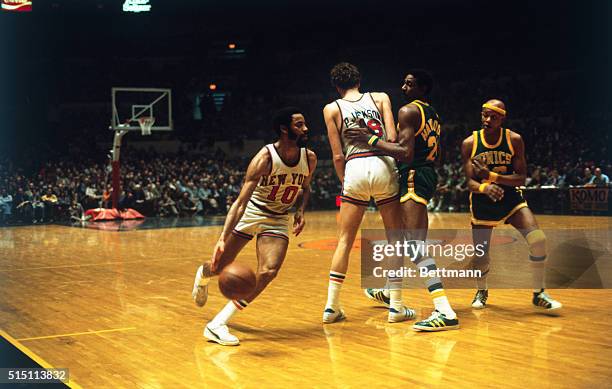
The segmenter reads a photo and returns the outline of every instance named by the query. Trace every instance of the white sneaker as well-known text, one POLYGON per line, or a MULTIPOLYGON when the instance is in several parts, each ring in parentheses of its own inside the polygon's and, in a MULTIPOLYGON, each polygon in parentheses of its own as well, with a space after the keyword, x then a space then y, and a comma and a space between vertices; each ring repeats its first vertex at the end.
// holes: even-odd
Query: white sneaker
POLYGON ((416 318, 416 312, 413 310, 403 305, 399 311, 391 307, 389 308, 388 321, 389 323, 404 322, 402 321, 412 320, 416 318))
POLYGON ((364 294, 370 299, 378 302, 388 307, 390 303, 390 299, 388 295, 385 295, 385 290, 383 289, 367 288, 368 289, 364 289, 364 294))
POLYGON ((541 308, 547 311, 551 311, 560 309, 563 305, 559 302, 550 297, 547 293, 544 292, 544 289, 541 289, 540 292, 534 292, 532 302, 535 307, 541 308))
POLYGON ((196 305, 200 307, 204 306, 206 304, 208 295, 208 284, 201 285, 203 278, 202 273, 203 269, 203 265, 201 265, 197 270, 195 278, 192 292, 192 296, 196 305))
POLYGON ((204 330, 204 337, 212 341, 225 346, 235 346, 239 344, 239 339, 235 336, 230 333, 227 325, 222 325, 212 328, 211 327, 211 323, 208 323, 204 330))
POLYGON ((328 324, 338 322, 346 319, 344 312, 340 307, 336 310, 332 309, 331 307, 327 307, 324 311, 323 316, 323 323, 328 324))

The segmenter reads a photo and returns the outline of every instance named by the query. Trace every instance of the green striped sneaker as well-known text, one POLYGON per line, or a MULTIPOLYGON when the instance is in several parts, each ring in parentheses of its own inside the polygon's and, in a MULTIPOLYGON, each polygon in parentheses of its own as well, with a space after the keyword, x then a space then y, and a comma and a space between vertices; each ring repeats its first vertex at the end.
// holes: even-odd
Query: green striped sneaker
POLYGON ((459 322, 457 318, 451 319, 446 318, 444 314, 436 310, 434 310, 430 317, 414 324, 413 329, 420 331, 426 331, 430 332, 457 329, 459 328, 459 322))

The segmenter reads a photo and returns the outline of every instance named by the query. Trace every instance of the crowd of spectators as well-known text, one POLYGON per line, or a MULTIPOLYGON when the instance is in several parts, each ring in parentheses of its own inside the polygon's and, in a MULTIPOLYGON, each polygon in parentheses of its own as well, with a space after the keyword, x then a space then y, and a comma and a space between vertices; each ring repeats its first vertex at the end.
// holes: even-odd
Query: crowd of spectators
MULTIPOLYGON (((179 155, 157 155, 144 152, 130 152, 122 162, 122 192, 119 198, 119 208, 133 208, 147 216, 168 216, 225 215, 239 192, 248 160, 227 158, 222 152, 210 157, 179 155)), ((111 208, 112 186, 110 180, 110 165, 104 161, 65 159, 53 162, 48 162, 33 174, 28 175, 8 161, 0 162, 0 223, 38 223, 72 219, 82 220, 84 211, 93 208, 111 208)), ((609 178, 605 173, 610 171, 611 165, 599 165, 592 161, 575 160, 559 166, 554 162, 545 165, 534 163, 528 164, 527 188, 566 188, 570 186, 609 186, 609 178)), ((467 211, 469 193, 459 157, 443 162, 438 168, 439 182, 438 189, 429 206, 430 211, 467 211)), ((332 209, 335 205, 336 196, 340 193, 341 186, 332 166, 318 167, 312 183, 312 193, 310 207, 316 209, 332 209)))
MULTIPOLYGON (((196 215, 221 215, 226 214, 240 190, 248 161, 244 159, 230 159, 221 153, 211 157, 175 155, 162 156, 136 152, 122 162, 122 190, 119 200, 119 209, 133 208, 146 216, 190 217, 196 215)), ((84 211, 93 208, 112 208, 111 170, 108 163, 89 160, 62 160, 55 162, 48 162, 34 174, 28 175, 7 161, 0 162, 0 223, 38 223, 65 220, 83 220, 84 211)), ((332 208, 341 186, 330 168, 318 171, 312 183, 313 191, 310 205, 332 208)))
MULTIPOLYGON (((277 107, 290 104, 304 108, 310 131, 310 145, 321 161, 313 182, 312 207, 333 208, 341 187, 329 160, 331 156, 321 112, 323 105, 338 97, 327 81, 327 70, 301 61, 298 52, 282 54, 284 70, 272 79, 260 79, 254 76, 261 68, 248 66, 248 88, 235 78, 234 84, 221 82, 216 92, 225 95, 222 106, 215 106, 216 98, 204 78, 189 66, 173 84, 175 131, 156 135, 148 139, 173 139, 181 142, 186 152, 172 155, 124 150, 122 164, 123 187, 119 203, 120 208, 134 208, 145 215, 178 216, 225 214, 239 191, 247 161, 220 154, 205 154, 219 141, 228 141, 233 148, 240 149, 246 139, 270 142, 274 136, 268 120, 277 107)), ((580 117, 574 109, 577 103, 562 87, 578 76, 577 72, 515 73, 509 70, 504 74, 472 72, 458 80, 454 71, 441 69, 435 74, 436 84, 431 100, 443 121, 438 191, 428 207, 433 211, 468 211, 468 192, 461 164, 460 149, 462 140, 480 127, 480 106, 486 98, 497 97, 507 102, 509 114, 506 126, 520 133, 525 141, 528 166, 527 188, 566 188, 570 186, 607 186, 612 169, 609 158, 609 129, 612 123, 609 113, 596 110, 580 117)), ((118 70, 97 81, 86 93, 59 95, 48 115, 49 124, 59 136, 49 136, 34 147, 29 141, 19 152, 19 160, 0 160, 0 221, 37 222, 69 218, 81 219, 84 210, 99 207, 110 208, 111 194, 109 160, 91 160, 92 154, 103 158, 110 147, 111 133, 99 128, 108 118, 107 107, 102 102, 105 86, 121 83, 131 73, 117 60, 108 66, 114 69, 125 69, 125 76, 118 70)), ((378 65, 364 63, 364 88, 389 92, 395 110, 404 103, 398 86, 376 78, 378 65)), ((82 73, 77 61, 64 64, 66 74, 82 73)), ((161 76, 151 65, 143 78, 157 79, 161 76)), ((401 73, 401 69, 392 69, 385 73, 401 73)), ((56 90, 70 90, 70 84, 56 90)))
MULTIPOLYGON (((527 190, 536 189, 563 189, 571 187, 610 187, 609 179, 607 175, 603 173, 601 168, 596 166, 593 161, 577 161, 573 164, 568 163, 559 169, 540 165, 528 164, 528 172, 525 186, 527 190)), ((469 192, 466 180, 462 170, 462 166, 459 161, 445 163, 437 169, 438 175, 438 189, 428 207, 429 211, 469 212, 469 192)), ((612 166, 608 165, 604 168, 610 171, 612 166)))

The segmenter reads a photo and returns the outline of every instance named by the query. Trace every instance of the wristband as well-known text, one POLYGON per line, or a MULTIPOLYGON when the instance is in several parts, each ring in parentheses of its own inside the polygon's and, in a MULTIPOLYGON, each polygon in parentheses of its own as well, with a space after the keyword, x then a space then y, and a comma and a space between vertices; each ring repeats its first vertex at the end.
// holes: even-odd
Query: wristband
POLYGON ((378 136, 374 135, 372 135, 368 141, 368 144, 372 146, 375 146, 380 139, 378 136))
POLYGON ((485 188, 491 184, 487 183, 483 183, 479 186, 478 191, 479 192, 481 193, 484 192, 485 188))
POLYGON ((498 178, 499 174, 494 172, 489 172, 488 181, 492 182, 496 182, 498 178))

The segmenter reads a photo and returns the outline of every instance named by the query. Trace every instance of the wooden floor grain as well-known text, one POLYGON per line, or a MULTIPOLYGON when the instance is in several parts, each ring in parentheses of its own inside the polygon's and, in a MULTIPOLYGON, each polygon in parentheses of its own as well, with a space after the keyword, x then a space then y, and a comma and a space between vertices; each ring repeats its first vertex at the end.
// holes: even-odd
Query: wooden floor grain
MULTIPOLYGON (((550 292, 566 306, 559 317, 536 314, 530 304, 530 289, 492 289, 489 307, 481 312, 470 309, 473 290, 448 290, 448 295, 461 320, 461 330, 430 334, 413 332, 410 323, 387 324, 385 310, 365 298, 360 287, 359 250, 355 250, 341 297, 348 321, 325 326, 320 321, 326 298, 331 250, 336 233, 336 214, 330 211, 307 214, 307 228, 301 237, 291 239, 287 260, 277 279, 253 304, 235 316, 230 328, 242 340, 239 347, 224 347, 207 342, 202 336, 203 326, 225 303, 214 280, 208 304, 199 310, 190 299, 193 276, 200 260, 209 256, 221 227, 183 228, 113 232, 57 226, 37 226, 0 229, 1 328, 55 367, 68 367, 75 382, 86 388, 273 387, 365 387, 369 386, 460 387, 607 387, 612 377, 612 336, 608 327, 612 301, 612 293, 606 289, 592 290, 558 289, 550 292)), ((542 228, 609 228, 609 218, 539 216, 542 228)), ((416 309, 420 317, 430 315, 431 302, 424 289, 405 290, 405 301, 416 309)), ((432 228, 467 228, 470 219, 467 214, 434 214, 432 228)), ((238 261, 255 266, 254 242, 248 245, 238 261)), ((382 222, 376 213, 368 213, 363 227, 380 228, 382 222)), ((523 241, 515 241, 512 246, 525 250, 523 241)), ((494 253, 493 259, 503 265, 505 259, 494 253)))

